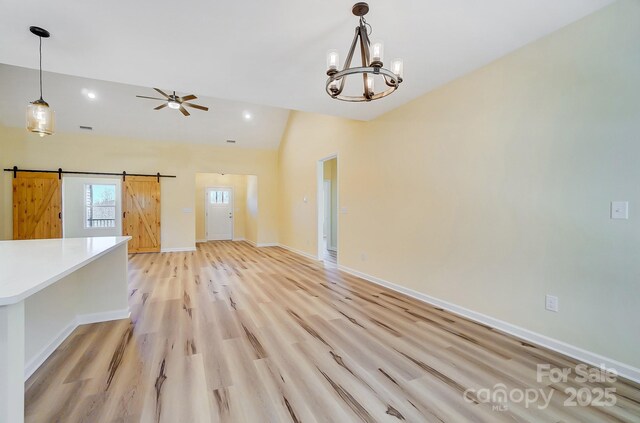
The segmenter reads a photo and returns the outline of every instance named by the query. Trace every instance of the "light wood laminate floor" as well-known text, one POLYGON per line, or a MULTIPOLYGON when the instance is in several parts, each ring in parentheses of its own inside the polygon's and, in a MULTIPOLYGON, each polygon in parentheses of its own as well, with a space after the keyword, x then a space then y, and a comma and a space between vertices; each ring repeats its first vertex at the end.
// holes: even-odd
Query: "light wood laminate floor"
POLYGON ((257 248, 238 242, 199 243, 197 252, 134 255, 130 260, 130 289, 131 319, 79 327, 26 383, 26 421, 31 422, 317 422, 575 422, 640 421, 640 385, 620 379, 614 383, 536 382, 536 364, 545 362, 556 368, 573 368, 577 362, 367 282, 279 248, 257 248), (478 390, 501 383, 509 392, 530 388, 554 393, 546 410, 516 402, 487 404, 479 397, 478 390), (566 389, 616 388, 615 407, 565 407, 566 389), (476 390, 466 401, 462 394, 469 388, 476 390), (492 405, 507 405, 503 411, 494 410, 492 405))

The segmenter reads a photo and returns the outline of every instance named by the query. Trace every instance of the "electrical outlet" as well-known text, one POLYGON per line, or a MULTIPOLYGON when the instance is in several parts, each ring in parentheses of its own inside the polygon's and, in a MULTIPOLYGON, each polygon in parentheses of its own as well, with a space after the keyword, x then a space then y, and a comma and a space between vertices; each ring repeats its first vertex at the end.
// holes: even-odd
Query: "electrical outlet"
POLYGON ((626 201, 611 201, 611 219, 628 219, 629 215, 628 202, 626 201))
POLYGON ((558 312, 559 306, 559 302, 558 297, 551 295, 546 295, 545 298, 545 309, 549 311, 556 312, 558 312))

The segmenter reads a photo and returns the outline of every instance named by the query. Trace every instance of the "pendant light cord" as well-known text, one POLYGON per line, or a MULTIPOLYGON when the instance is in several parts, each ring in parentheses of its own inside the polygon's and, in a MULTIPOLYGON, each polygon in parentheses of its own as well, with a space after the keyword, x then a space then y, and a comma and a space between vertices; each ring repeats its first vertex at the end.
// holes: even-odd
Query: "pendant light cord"
POLYGON ((40 92, 40 98, 41 102, 43 100, 42 91, 42 37, 39 36, 39 72, 40 92))

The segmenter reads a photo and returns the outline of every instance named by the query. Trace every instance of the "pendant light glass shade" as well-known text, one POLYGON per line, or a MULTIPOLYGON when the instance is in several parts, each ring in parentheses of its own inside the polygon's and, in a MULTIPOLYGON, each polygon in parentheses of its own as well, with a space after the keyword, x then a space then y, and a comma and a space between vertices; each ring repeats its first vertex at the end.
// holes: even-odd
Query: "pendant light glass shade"
POLYGON ((339 67, 339 53, 335 50, 329 50, 327 54, 327 67, 328 71, 337 71, 339 67))
POLYGON ((383 56, 384 46, 382 42, 375 42, 371 47, 371 62, 380 63, 384 62, 383 61, 383 56))
POLYGON ((27 130, 39 134, 42 138, 46 135, 51 135, 54 133, 55 125, 55 113, 44 100, 39 99, 33 102, 28 105, 26 114, 27 130))
POLYGON ((401 59, 394 59, 391 64, 391 70, 401 81, 403 78, 403 60, 401 59))

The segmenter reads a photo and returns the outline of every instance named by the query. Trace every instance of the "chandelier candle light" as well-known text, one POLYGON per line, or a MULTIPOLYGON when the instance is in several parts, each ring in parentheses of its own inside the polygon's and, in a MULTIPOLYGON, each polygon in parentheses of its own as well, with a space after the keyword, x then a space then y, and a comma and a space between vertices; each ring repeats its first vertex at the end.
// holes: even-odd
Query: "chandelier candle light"
POLYGON ((48 103, 42 98, 42 38, 49 38, 50 34, 46 29, 34 26, 30 26, 30 32, 39 37, 39 70, 40 92, 40 98, 32 102, 28 105, 26 114, 27 126, 28 131, 36 133, 41 137, 54 134, 54 120, 55 116, 54 111, 50 108, 48 103))
POLYGON ((391 70, 383 68, 383 61, 384 47, 382 42, 377 42, 371 45, 369 38, 371 27, 366 21, 364 17, 369 11, 369 5, 363 1, 354 5, 352 9, 353 14, 360 17, 359 25, 355 29, 355 34, 343 69, 339 71, 339 53, 335 50, 330 50, 327 54, 327 73, 329 77, 326 83, 326 91, 332 98, 352 102, 370 101, 385 97, 395 91, 403 80, 403 59, 396 59, 391 62, 391 70), (361 74, 363 79, 363 94, 359 96, 342 95, 348 75, 361 74), (362 67, 350 67, 357 44, 359 43, 362 67), (382 76, 386 90, 375 93, 375 80, 376 76, 382 76))

